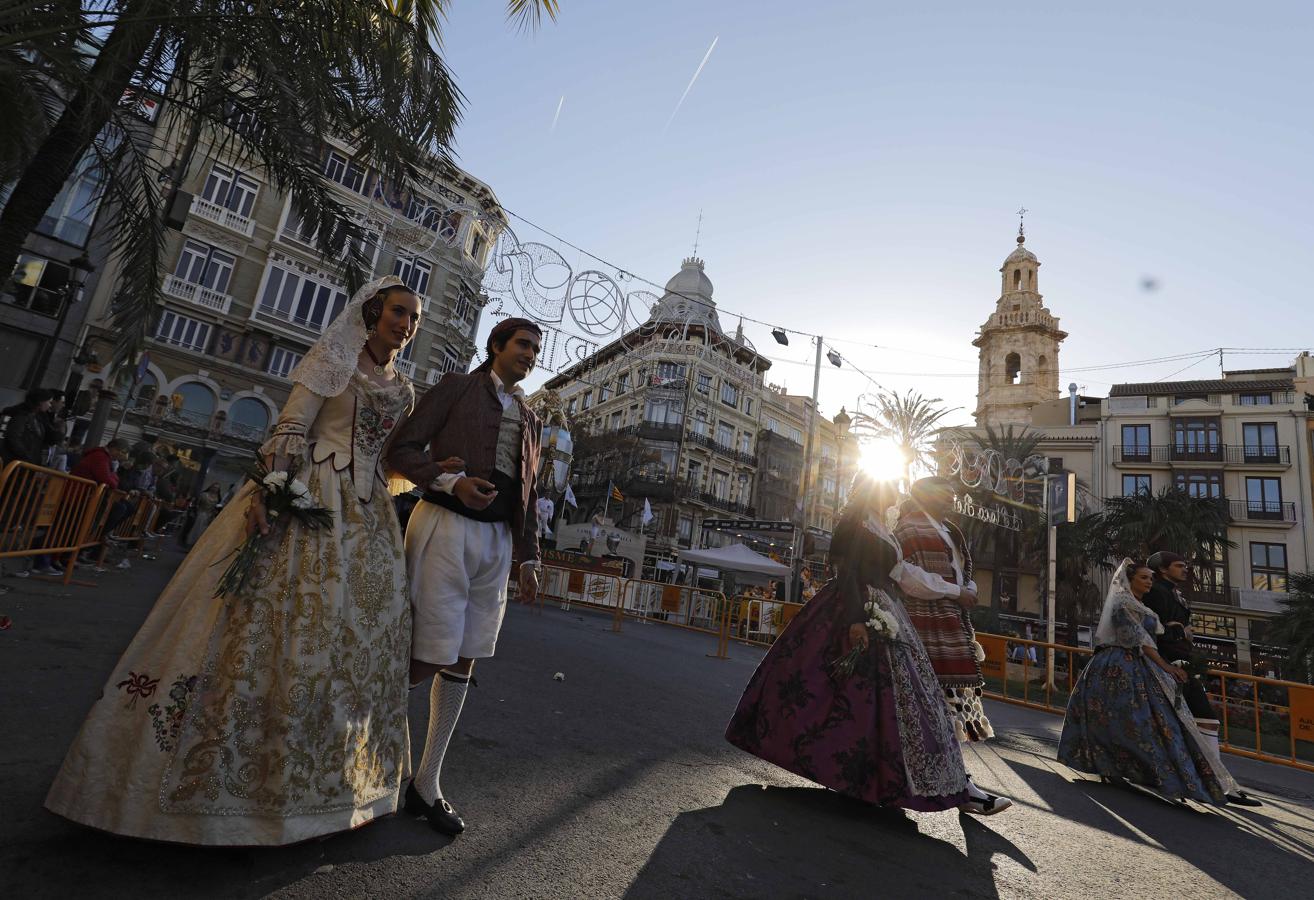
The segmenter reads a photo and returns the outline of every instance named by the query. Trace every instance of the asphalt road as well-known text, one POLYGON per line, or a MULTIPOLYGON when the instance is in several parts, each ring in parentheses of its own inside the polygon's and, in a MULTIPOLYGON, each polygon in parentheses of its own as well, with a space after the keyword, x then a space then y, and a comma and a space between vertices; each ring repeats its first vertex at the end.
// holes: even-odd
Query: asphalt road
MULTIPOLYGON (((989 706, 1000 738, 969 753, 969 768, 981 785, 1013 796, 1016 807, 991 819, 872 810, 760 762, 723 742, 722 729, 763 650, 735 644, 729 661, 712 659, 713 639, 664 626, 630 623, 617 635, 603 616, 577 610, 511 608, 496 659, 481 664, 444 769, 443 787, 470 826, 452 841, 407 816, 392 817, 347 834, 288 848, 253 850, 196 849, 122 839, 73 825, 43 810, 41 801, 66 748, 109 671, 180 556, 166 552, 163 560, 99 577, 99 588, 54 586, 5 578, 0 613, 14 617, 14 627, 0 634, 0 897, 581 898, 1188 897, 1306 898, 1314 891, 1314 775, 1229 756, 1234 774, 1268 805, 1259 810, 1183 808, 1080 777, 1054 760, 1059 718, 1003 704, 989 706)), ((416 760, 428 699, 416 694, 411 707, 416 760)))

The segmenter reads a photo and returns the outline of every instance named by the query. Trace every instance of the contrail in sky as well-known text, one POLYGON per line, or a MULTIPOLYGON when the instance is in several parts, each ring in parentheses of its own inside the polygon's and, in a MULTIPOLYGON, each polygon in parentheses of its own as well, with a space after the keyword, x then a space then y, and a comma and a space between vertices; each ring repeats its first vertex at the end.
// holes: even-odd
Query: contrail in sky
POLYGON ((702 71, 719 40, 719 36, 715 36, 713 40, 702 60, 697 68, 685 90, 672 112, 663 130, 664 133, 675 117, 689 93, 702 71))
POLYGON ((557 124, 564 102, 564 95, 562 95, 552 121, 550 132, 555 131, 557 124))

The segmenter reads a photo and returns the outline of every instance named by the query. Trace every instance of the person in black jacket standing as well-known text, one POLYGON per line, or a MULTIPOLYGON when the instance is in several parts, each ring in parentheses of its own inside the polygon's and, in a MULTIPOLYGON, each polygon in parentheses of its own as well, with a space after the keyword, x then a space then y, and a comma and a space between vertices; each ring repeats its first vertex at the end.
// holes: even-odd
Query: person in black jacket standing
MULTIPOLYGON (((1165 660, 1180 665, 1198 658, 1190 626, 1191 610, 1179 587, 1189 581, 1190 571, 1184 556, 1168 551, 1160 551, 1149 556, 1148 564, 1154 572, 1154 583, 1141 601, 1159 617, 1162 630, 1155 638, 1159 653, 1165 660)), ((1200 676, 1191 675, 1182 687, 1183 695, 1201 733, 1217 747, 1219 723, 1200 676)), ((1252 799, 1242 790, 1228 796, 1228 802, 1244 806, 1261 806, 1260 801, 1252 799)))

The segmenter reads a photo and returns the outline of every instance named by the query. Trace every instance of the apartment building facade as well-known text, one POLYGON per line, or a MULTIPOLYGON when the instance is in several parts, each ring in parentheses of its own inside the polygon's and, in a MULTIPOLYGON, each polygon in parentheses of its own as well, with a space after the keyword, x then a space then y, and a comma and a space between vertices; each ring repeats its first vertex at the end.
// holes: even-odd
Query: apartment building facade
MULTIPOLYGON (((161 280, 165 304, 149 338, 143 381, 128 394, 118 373, 88 370, 82 386, 117 391, 111 419, 122 422, 127 436, 153 435, 205 462, 208 479, 226 484, 236 479, 274 420, 290 389, 289 373, 349 299, 337 260, 320 259, 313 228, 304 222, 294 203, 255 172, 241 169, 218 148, 203 148, 181 189, 191 196, 179 229, 170 236, 161 280)), ((449 164, 437 163, 406 196, 388 196, 377 173, 353 159, 347 146, 331 141, 322 158, 323 173, 337 198, 352 209, 365 234, 356 246, 371 277, 397 274, 422 297, 423 317, 419 332, 396 364, 421 392, 448 371, 467 370, 475 351, 474 339, 484 299, 479 290, 486 258, 505 220, 491 188, 449 164)), ((87 340, 103 360, 110 358, 116 340, 109 314, 117 261, 111 259, 90 304, 87 340)))
POLYGON ((1216 380, 1115 385, 1104 403, 1104 463, 1112 493, 1124 496, 1171 486, 1193 495, 1226 502, 1230 547, 1221 547, 1212 563, 1196 567, 1192 587, 1196 640, 1209 646, 1215 660, 1261 674, 1282 669, 1281 650, 1265 641, 1268 620, 1280 610, 1290 574, 1314 568, 1314 549, 1311 545, 1311 414, 1309 396, 1314 390, 1314 360, 1303 354, 1288 368, 1226 372, 1216 380))

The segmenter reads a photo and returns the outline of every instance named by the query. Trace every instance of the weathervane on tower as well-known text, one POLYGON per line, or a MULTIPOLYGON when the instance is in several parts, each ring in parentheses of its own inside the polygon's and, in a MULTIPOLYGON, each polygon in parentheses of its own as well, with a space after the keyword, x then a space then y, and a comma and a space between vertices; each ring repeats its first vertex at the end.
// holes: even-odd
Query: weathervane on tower
POLYGON ((1025 242, 1024 217, 1028 211, 1024 206, 1016 213, 1019 217, 1019 226, 1017 243, 1021 244, 1025 242))
POLYGON ((693 256, 697 257, 699 242, 700 244, 701 228, 701 224, 703 216, 703 211, 700 209, 697 226, 695 241, 693 247, 693 256))

